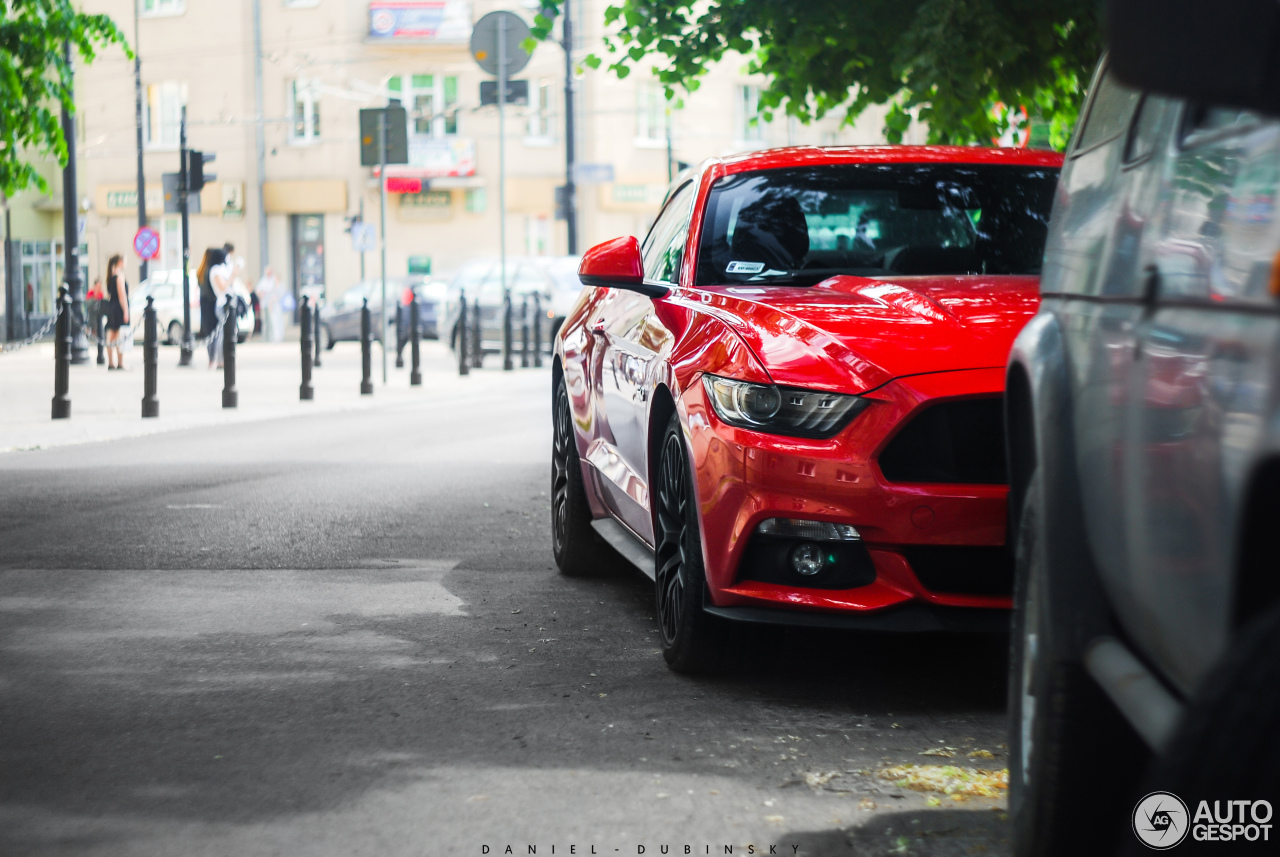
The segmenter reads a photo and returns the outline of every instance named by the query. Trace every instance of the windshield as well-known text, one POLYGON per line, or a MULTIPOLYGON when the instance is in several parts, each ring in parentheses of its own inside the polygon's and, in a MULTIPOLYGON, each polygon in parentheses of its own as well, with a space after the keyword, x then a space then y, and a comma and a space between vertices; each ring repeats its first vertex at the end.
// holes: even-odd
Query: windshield
POLYGON ((876 164, 824 166, 751 172, 724 177, 713 186, 707 204, 697 275, 697 285, 760 284, 812 285, 833 275, 1039 274, 1058 169, 966 164, 876 164))

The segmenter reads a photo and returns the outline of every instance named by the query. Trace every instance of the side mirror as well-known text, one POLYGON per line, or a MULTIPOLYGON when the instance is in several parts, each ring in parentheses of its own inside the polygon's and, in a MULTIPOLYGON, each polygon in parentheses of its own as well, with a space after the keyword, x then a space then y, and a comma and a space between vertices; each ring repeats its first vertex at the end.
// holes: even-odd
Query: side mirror
POLYGON ((586 286, 617 288, 636 292, 654 298, 667 296, 669 289, 664 286, 645 283, 639 243, 635 237, 630 236, 605 242, 590 249, 584 255, 578 271, 580 281, 586 286))
POLYGON ((1215 106, 1231 106, 1275 114, 1280 112, 1280 84, 1276 81, 1280 63, 1276 37, 1280 36, 1280 4, 1271 0, 1133 0, 1109 0, 1108 23, 1111 69, 1118 79, 1129 86, 1215 106))

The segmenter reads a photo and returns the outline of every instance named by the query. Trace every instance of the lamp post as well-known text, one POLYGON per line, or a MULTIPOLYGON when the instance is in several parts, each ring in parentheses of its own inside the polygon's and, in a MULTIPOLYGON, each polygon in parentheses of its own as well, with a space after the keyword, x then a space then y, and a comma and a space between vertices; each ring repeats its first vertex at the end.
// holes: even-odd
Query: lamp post
MULTIPOLYGON (((83 322, 83 284, 80 277, 79 246, 79 213, 76 166, 75 125, 73 112, 64 105, 61 114, 61 125, 67 148, 67 164, 63 171, 64 267, 64 275, 72 316, 77 322, 83 322)), ((72 324, 70 359, 71 364, 77 365, 89 362, 88 344, 83 331, 83 323, 72 324)), ((63 44, 64 60, 68 68, 67 77, 72 99, 74 99, 74 76, 71 45, 69 41, 63 44)))

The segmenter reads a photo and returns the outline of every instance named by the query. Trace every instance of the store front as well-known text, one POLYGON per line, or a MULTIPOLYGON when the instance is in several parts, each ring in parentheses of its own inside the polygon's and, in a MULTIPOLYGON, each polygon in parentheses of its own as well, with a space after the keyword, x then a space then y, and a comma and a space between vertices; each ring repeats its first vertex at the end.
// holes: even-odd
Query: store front
MULTIPOLYGON (((299 308, 304 294, 313 298, 325 296, 324 217, 320 214, 292 214, 290 218, 292 284, 293 294, 299 308)), ((299 321, 300 311, 295 308, 295 323, 299 321)))

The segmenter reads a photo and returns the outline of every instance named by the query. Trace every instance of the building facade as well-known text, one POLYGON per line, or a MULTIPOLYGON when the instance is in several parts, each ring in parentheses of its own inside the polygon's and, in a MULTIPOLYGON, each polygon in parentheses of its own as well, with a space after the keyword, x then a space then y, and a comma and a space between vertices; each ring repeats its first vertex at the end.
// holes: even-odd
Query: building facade
MULTIPOLYGON (((388 276, 422 271, 445 277, 469 258, 499 254, 500 210, 497 107, 481 105, 481 82, 492 80, 469 55, 471 28, 486 12, 507 8, 531 22, 537 3, 446 0, 84 0, 85 11, 110 14, 141 56, 143 150, 148 222, 161 234, 159 268, 181 267, 180 217, 164 210, 163 174, 178 171, 180 122, 185 107, 189 147, 217 155, 207 169, 218 177, 200 193, 199 212, 190 216, 191 267, 207 247, 234 243, 255 279, 268 264, 288 284, 323 288, 329 300, 380 269, 378 252, 358 253, 346 229, 353 216, 381 229, 379 185, 374 169, 360 164, 359 110, 396 101, 407 109, 409 163, 388 168, 385 232, 388 276), (255 48, 255 7, 260 10, 261 58, 255 48)), ((583 67, 580 60, 603 47, 605 0, 574 0, 576 145, 578 162, 578 249, 624 234, 644 235, 678 163, 777 145, 880 143, 882 114, 872 110, 848 127, 836 116, 808 126, 789 120, 757 121, 760 80, 744 74, 742 58, 723 60, 684 102, 668 103, 652 74, 642 68, 625 79, 583 67)), ((130 243, 137 228, 137 135, 134 63, 115 47, 77 71, 77 157, 82 256, 87 283, 104 274, 108 257, 121 252, 137 276, 130 243)), ((567 225, 556 217, 556 188, 565 182, 565 59, 559 42, 546 42, 513 79, 524 82, 528 102, 506 107, 506 250, 511 255, 561 255, 568 249, 567 225)), ((20 254, 2 312, 23 321, 3 328, 21 332, 50 310, 61 274, 61 176, 50 167, 51 196, 27 192, 9 201, 9 232, 20 254)))

